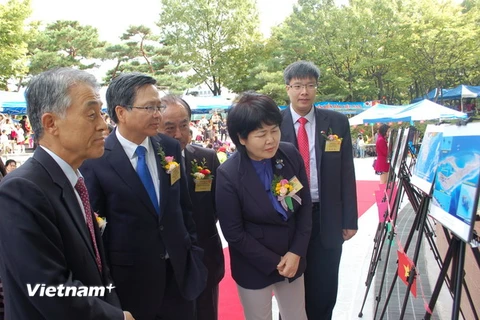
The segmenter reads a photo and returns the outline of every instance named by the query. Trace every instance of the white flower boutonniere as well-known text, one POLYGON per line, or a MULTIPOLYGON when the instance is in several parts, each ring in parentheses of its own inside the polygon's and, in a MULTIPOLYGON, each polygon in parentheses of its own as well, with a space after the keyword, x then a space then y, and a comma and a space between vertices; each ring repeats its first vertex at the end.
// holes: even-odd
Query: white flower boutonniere
POLYGON ((106 227, 107 222, 105 217, 102 217, 98 215, 99 214, 95 212, 94 214, 96 219, 96 221, 99 227, 101 235, 103 235, 103 233, 106 227))

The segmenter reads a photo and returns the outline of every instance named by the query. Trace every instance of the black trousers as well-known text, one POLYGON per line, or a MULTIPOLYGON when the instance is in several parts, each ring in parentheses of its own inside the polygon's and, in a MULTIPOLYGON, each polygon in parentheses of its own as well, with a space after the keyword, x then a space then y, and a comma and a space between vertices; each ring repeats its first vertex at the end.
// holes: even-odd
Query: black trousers
POLYGON ((197 320, 217 320, 218 318, 219 289, 219 285, 218 284, 212 287, 207 286, 207 287, 199 296, 196 301, 196 306, 197 320))
POLYGON ((160 310, 160 314, 156 316, 156 320, 176 320, 180 319, 185 320, 196 320, 196 306, 195 301, 189 301, 183 298, 180 293, 178 286, 176 282, 173 269, 168 258, 166 261, 166 286, 164 298, 160 310))

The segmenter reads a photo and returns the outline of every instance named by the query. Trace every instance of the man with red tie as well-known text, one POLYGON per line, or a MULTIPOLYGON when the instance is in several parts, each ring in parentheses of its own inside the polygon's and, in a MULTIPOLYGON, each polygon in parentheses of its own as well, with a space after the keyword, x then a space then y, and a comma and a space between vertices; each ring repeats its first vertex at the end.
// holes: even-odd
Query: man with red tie
POLYGON ((307 256, 307 267, 305 275, 306 308, 308 319, 317 320, 331 319, 336 300, 338 283, 338 272, 343 242, 354 236, 357 230, 357 209, 355 176, 349 123, 346 116, 335 111, 320 109, 313 106, 315 99, 320 71, 312 62, 298 61, 285 68, 284 75, 286 90, 291 103, 289 107, 282 111, 283 121, 281 126, 282 140, 295 144, 304 160, 313 204, 312 215, 312 231, 307 256))

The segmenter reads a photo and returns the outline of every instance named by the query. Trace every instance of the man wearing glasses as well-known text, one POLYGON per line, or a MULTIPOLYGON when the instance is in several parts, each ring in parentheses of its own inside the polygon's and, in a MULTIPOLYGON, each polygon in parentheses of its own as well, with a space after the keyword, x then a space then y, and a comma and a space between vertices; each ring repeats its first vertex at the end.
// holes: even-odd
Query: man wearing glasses
POLYGON ((103 238, 120 302, 124 308, 129 308, 137 320, 174 319, 195 319, 195 300, 205 287, 207 273, 202 261, 203 252, 197 245, 195 226, 191 213, 185 174, 179 165, 181 161, 181 147, 175 139, 156 133, 161 121, 163 108, 154 78, 138 73, 123 74, 113 80, 106 93, 108 113, 117 126, 105 141, 105 152, 102 158, 86 162, 80 169, 86 180, 93 210, 107 222, 103 238))
POLYGON ((355 177, 352 150, 352 144, 348 119, 342 113, 313 107, 320 71, 313 63, 305 61, 297 61, 286 68, 284 72, 287 93, 291 102, 290 107, 282 111, 283 119, 281 128, 283 141, 287 141, 296 145, 304 160, 313 204, 312 215, 312 231, 307 256, 307 268, 305 272, 305 280, 306 308, 308 319, 322 320, 331 319, 336 300, 338 283, 338 272, 343 242, 354 236, 357 229, 357 210, 355 177))

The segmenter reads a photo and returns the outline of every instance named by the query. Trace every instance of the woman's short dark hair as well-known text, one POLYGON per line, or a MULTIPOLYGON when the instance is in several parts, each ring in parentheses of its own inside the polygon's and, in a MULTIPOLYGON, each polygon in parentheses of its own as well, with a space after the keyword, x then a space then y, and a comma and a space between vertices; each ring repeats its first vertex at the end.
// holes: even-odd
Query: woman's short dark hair
POLYGON ((385 137, 387 132, 389 128, 390 127, 386 124, 382 124, 378 130, 378 132, 381 136, 385 137))
POLYGON ((245 151, 245 147, 240 142, 240 138, 246 139, 251 132, 262 127, 263 124, 270 125, 276 125, 280 126, 282 121, 282 116, 276 103, 269 96, 253 92, 245 92, 240 98, 232 107, 228 112, 227 121, 228 134, 239 151, 245 151))
POLYGON ((12 163, 16 165, 18 163, 13 159, 8 159, 5 163, 5 167, 6 167, 10 165, 12 163))

